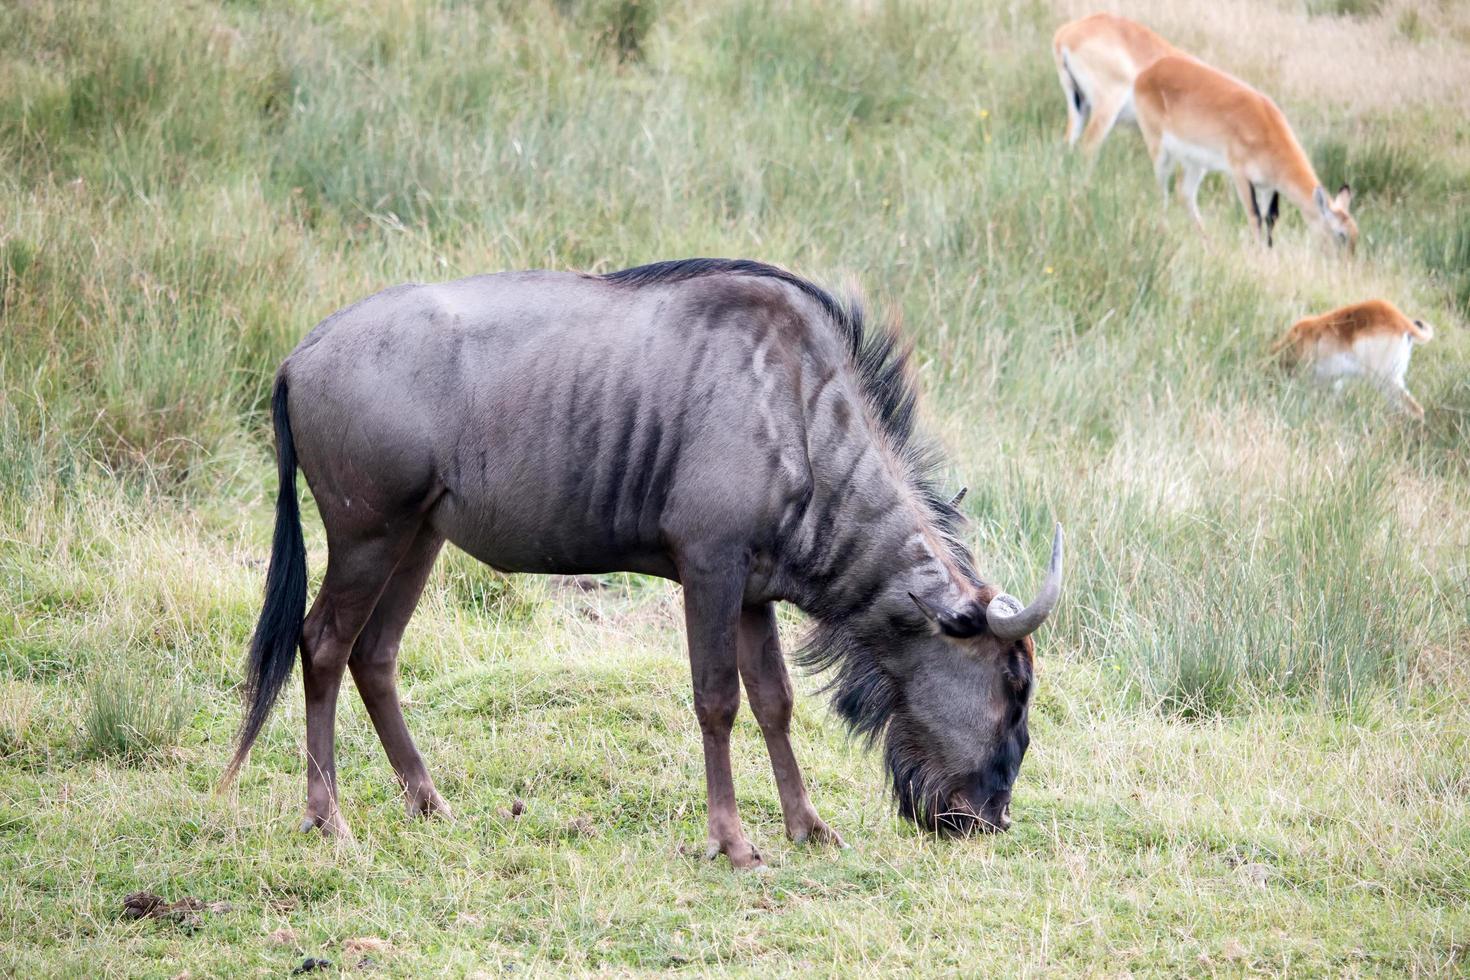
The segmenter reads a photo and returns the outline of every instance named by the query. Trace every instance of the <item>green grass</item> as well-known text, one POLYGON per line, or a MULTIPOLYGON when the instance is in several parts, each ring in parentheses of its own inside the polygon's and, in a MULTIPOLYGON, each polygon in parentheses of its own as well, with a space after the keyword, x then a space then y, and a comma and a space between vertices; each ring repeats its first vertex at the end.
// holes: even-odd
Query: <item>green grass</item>
MULTIPOLYGON (((1414 73, 1382 80, 1371 107, 1275 91, 1328 184, 1351 181, 1363 237, 1355 262, 1325 256, 1288 212, 1270 254, 1252 247, 1226 182, 1206 182, 1207 244, 1177 205, 1163 215, 1140 140, 1122 127, 1091 170, 1059 148, 1064 112, 1045 45, 1063 14, 1042 3, 531 2, 40 2, 0 6, 0 972, 24 975, 278 975, 312 955, 393 975, 654 971, 734 972, 1455 974, 1470 966, 1470 566, 1465 528, 1470 525, 1470 146, 1453 91, 1423 93, 1414 73), (1008 836, 937 843, 899 824, 884 801, 878 761, 848 742, 805 678, 795 734, 817 807, 854 847, 842 854, 788 846, 757 727, 743 714, 734 748, 743 816, 773 870, 746 876, 684 855, 703 844, 703 789, 676 587, 625 575, 592 592, 498 575, 455 552, 442 558, 403 645, 405 710, 456 822, 405 823, 388 767, 355 694, 344 695, 338 732, 343 802, 357 842, 339 847, 293 833, 303 800, 302 699, 294 685, 234 791, 213 795, 237 720, 240 664, 258 609, 275 482, 265 411, 270 373, 313 322, 389 283, 531 266, 596 270, 700 253, 765 258, 837 286, 850 274, 916 340, 926 426, 946 448, 983 572, 1019 594, 1037 583, 1053 519, 1069 528, 1065 605, 1038 641, 1040 686, 1008 836), (1370 388, 1330 395, 1270 363, 1268 344, 1298 316, 1380 294, 1438 328, 1409 373, 1426 422, 1398 417, 1370 388), (139 889, 229 903, 195 929, 119 915, 124 895, 139 889), (178 703, 179 729, 139 741, 140 713, 178 703)), ((1232 0, 1206 9, 1289 25, 1260 55, 1331 61, 1307 40, 1351 30, 1398 57, 1403 13, 1339 2, 1340 24, 1293 0, 1232 0)), ((1470 28, 1450 6, 1424 6, 1413 58, 1470 60, 1470 28)), ((325 540, 308 504, 310 568, 322 574, 325 540)), ((1170 4, 1169 37, 1189 38, 1190 9, 1170 4)))
POLYGON ((164 687, 144 674, 116 669, 95 675, 86 685, 85 733, 84 752, 96 757, 112 757, 129 762, 140 762, 166 753, 175 747, 189 714, 187 702, 181 691, 164 687))
POLYGON ((1385 5, 1385 0, 1307 0, 1307 10, 1314 15, 1361 17, 1372 17, 1381 13, 1385 5))

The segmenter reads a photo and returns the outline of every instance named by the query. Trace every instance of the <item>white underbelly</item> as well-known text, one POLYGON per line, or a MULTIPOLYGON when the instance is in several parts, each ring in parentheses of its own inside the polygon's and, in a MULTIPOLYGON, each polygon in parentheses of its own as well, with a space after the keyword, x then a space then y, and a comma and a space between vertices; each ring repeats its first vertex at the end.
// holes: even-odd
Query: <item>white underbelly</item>
POLYGON ((1354 356, 1363 365, 1366 372, 1386 380, 1403 384, 1412 350, 1412 342, 1407 334, 1380 334, 1358 338, 1353 345, 1354 356))
POLYGON ((1136 125, 1137 119, 1134 107, 1133 92, 1130 87, 1119 110, 1116 121, 1122 123, 1130 123, 1136 125))
POLYGON ((1162 140, 1162 147, 1171 157, 1193 169, 1202 169, 1208 171, 1228 171, 1230 167, 1224 155, 1218 149, 1184 140, 1169 132, 1164 132, 1162 140))
POLYGON ((1314 373, 1319 380, 1326 381, 1341 377, 1356 375, 1362 373, 1363 366, 1355 354, 1349 351, 1341 351, 1323 355, 1319 354, 1313 361, 1314 373))

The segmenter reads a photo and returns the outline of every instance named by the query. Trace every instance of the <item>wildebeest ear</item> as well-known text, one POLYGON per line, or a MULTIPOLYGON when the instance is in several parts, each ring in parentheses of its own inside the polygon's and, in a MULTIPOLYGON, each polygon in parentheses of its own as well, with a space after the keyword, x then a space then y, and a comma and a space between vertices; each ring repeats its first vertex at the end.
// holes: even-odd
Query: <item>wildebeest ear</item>
POLYGON ((983 628, 983 614, 977 610, 957 611, 937 608, 910 591, 909 596, 927 620, 943 634, 951 637, 960 638, 977 636, 983 628))

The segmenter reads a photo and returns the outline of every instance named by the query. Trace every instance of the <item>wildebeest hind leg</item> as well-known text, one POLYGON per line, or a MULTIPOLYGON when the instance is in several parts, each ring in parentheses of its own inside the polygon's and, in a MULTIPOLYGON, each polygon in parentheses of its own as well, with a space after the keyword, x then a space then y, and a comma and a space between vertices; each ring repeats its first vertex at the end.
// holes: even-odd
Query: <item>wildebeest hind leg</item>
POLYGON ((306 708, 307 804, 301 830, 319 829, 328 835, 351 836, 339 809, 334 752, 335 712, 342 676, 356 640, 369 619, 383 589, 418 532, 419 519, 366 539, 331 534, 332 525, 323 507, 329 542, 328 563, 321 588, 303 624, 301 648, 306 708))
POLYGON ((781 803, 788 838, 798 843, 807 841, 845 846, 839 835, 821 820, 811 802, 790 739, 790 723, 794 700, 793 690, 780 646, 773 604, 767 603, 743 609, 741 615, 738 639, 739 668, 752 709, 766 742, 781 803))
POLYGON ((680 579, 683 586, 686 620, 694 693, 694 706, 703 737, 708 803, 708 843, 706 855, 711 860, 723 852, 735 868, 761 867, 761 858, 744 833, 736 804, 730 755, 730 734, 740 699, 737 636, 746 568, 734 560, 692 561, 686 558, 679 562, 680 579))
POLYGON ((448 807, 438 793, 406 726, 397 692, 396 667, 401 638, 419 600, 426 581, 445 539, 425 526, 395 570, 354 646, 348 664, 357 688, 403 791, 409 816, 450 815, 448 807))

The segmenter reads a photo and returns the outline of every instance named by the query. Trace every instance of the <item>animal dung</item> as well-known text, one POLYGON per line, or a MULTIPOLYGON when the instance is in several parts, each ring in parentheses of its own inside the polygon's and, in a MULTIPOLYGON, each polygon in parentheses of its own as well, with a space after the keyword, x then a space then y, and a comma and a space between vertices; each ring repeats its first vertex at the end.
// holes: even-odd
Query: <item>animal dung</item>
POLYGON ((301 964, 291 971, 293 975, 300 975, 319 970, 329 969, 332 965, 331 961, 322 958, 310 957, 306 957, 301 964))
POLYGON ((572 819, 567 825, 566 831, 569 836, 576 837, 597 837, 600 832, 589 816, 583 815, 572 819))
POLYGON ((190 931, 201 927, 204 923, 198 913, 204 911, 217 913, 230 911, 233 906, 225 901, 206 903, 189 895, 172 903, 161 896, 142 889, 124 897, 122 912, 124 917, 131 919, 158 919, 170 921, 190 931))

